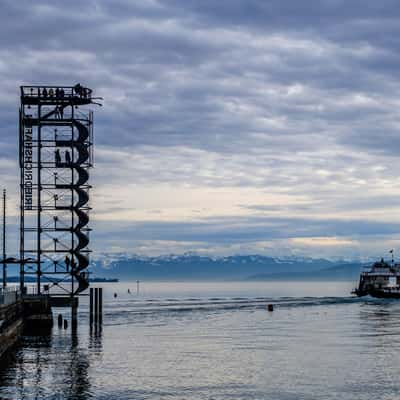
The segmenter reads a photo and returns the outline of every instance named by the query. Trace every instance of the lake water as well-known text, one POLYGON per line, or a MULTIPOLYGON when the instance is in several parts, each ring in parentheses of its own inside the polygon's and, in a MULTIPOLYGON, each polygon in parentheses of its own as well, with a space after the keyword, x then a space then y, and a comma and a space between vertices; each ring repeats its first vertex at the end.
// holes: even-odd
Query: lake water
POLYGON ((400 301, 350 298, 351 282, 235 282, 201 283, 141 282, 139 295, 136 294, 136 283, 104 284, 104 322, 102 330, 89 332, 87 298, 81 300, 78 333, 55 327, 51 336, 46 338, 24 337, 7 366, 0 370, 0 399, 211 399, 275 399, 279 400, 318 399, 396 399, 400 392, 400 301), (268 303, 274 303, 274 312, 267 312, 268 303))

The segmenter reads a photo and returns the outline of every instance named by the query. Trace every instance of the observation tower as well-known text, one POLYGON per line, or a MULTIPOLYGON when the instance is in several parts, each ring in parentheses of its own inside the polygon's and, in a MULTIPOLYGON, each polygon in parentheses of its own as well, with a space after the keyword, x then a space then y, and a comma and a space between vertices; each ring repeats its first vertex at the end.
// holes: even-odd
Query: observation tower
POLYGON ((21 86, 21 93, 19 133, 20 143, 19 163, 20 168, 20 288, 22 293, 26 293, 26 284, 34 277, 36 295, 48 295, 53 299, 73 299, 89 287, 89 278, 87 270, 89 264, 89 209, 89 171, 93 164, 93 113, 88 106, 96 103, 91 90, 78 84, 74 86, 21 86))

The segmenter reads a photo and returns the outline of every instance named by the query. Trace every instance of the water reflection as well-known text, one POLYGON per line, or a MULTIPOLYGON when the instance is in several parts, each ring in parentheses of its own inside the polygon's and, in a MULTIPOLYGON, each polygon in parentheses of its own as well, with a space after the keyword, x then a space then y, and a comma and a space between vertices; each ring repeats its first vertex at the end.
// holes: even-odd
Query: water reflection
POLYGON ((379 301, 373 301, 364 303, 360 308, 360 320, 361 328, 360 332, 364 334, 382 336, 395 334, 397 336, 400 332, 400 305, 398 301, 384 300, 379 301))
POLYGON ((9 384, 9 380, 7 374, 8 370, 17 368, 17 359, 16 355, 19 350, 19 345, 16 345, 5 354, 1 360, 0 369, 0 388, 5 388, 10 385, 9 384))
MULTIPOLYGON (((10 353, 7 363, 8 367, 0 370, 0 397, 27 399, 62 398, 66 399, 83 400, 91 398, 90 391, 91 387, 89 377, 89 372, 90 365, 87 351, 84 347, 80 346, 78 329, 69 331, 55 330, 51 336, 23 336, 19 345, 15 350, 14 356, 10 353)), ((100 340, 96 338, 96 344, 100 340)))
POLYGON ((99 354, 101 353, 103 349, 102 336, 102 326, 100 325, 95 324, 94 326, 90 326, 90 330, 89 343, 88 345, 89 349, 99 354))
POLYGON ((66 398, 73 400, 73 399, 82 400, 90 398, 90 384, 88 372, 90 365, 88 356, 79 346, 79 340, 77 326, 71 332, 71 342, 69 363, 66 364, 65 375, 69 374, 68 389, 67 388, 66 398))

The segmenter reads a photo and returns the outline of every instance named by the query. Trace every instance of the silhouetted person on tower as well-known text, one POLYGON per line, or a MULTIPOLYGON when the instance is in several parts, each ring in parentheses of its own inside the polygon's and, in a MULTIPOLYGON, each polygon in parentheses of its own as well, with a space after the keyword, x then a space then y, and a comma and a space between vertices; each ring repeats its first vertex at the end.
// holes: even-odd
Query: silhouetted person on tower
POLYGON ((60 110, 59 106, 56 106, 54 112, 55 118, 58 119, 60 118, 60 110))
POLYGON ((79 95, 81 98, 82 96, 82 90, 83 88, 80 83, 79 83, 75 85, 74 88, 75 93, 79 95))
POLYGON ((66 151, 65 155, 65 159, 67 164, 71 164, 71 156, 69 152, 70 151, 66 151))
POLYGON ((69 257, 67 255, 65 258, 65 264, 68 272, 69 269, 70 264, 71 266, 71 261, 69 257))
POLYGON ((55 158, 56 166, 60 165, 61 163, 61 158, 59 149, 58 148, 55 152, 55 158))

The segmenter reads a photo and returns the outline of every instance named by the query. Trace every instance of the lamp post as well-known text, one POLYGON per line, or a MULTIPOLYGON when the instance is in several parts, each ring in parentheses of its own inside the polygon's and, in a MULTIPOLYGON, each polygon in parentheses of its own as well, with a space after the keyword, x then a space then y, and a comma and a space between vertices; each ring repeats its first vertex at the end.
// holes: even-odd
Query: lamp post
POLYGON ((3 189, 3 238, 2 242, 3 248, 3 287, 4 289, 7 285, 7 276, 6 267, 7 269, 6 262, 6 189, 3 189))

